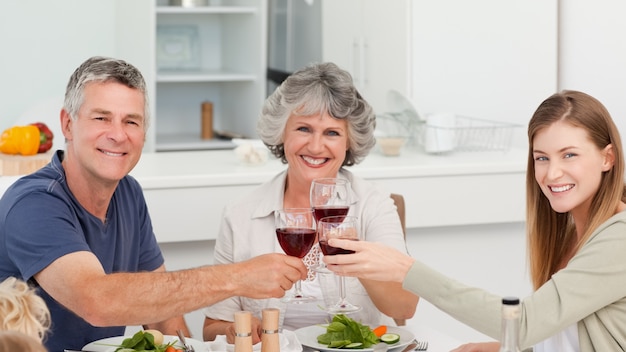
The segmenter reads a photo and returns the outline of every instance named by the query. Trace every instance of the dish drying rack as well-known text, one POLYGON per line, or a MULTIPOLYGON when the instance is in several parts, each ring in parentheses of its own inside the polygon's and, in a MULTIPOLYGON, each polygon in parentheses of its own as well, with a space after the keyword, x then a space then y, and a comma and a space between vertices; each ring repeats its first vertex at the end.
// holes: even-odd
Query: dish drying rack
POLYGON ((510 149, 513 139, 513 134, 516 129, 523 125, 511 123, 470 117, 459 115, 455 115, 454 126, 448 127, 430 125, 422 120, 416 128, 417 134, 417 143, 424 148, 425 136, 429 133, 437 135, 442 132, 450 133, 454 141, 453 151, 506 151, 510 149))
POLYGON ((406 141, 405 145, 421 148, 427 153, 439 154, 455 151, 506 151, 511 148, 515 130, 523 125, 518 124, 471 117, 446 113, 432 114, 424 116, 418 113, 409 100, 400 93, 391 89, 387 94, 389 112, 376 115, 377 123, 376 129, 379 137, 401 138, 406 141))

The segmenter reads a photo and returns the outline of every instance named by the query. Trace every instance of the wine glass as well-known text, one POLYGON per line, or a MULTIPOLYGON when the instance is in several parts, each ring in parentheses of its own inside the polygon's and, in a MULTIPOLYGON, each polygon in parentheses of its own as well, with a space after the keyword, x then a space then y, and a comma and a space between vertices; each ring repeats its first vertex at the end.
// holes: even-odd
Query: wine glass
POLYGON ((350 183, 347 179, 333 178, 320 178, 312 180, 310 191, 310 204, 314 211, 317 222, 324 217, 347 215, 351 203, 350 194, 350 183))
MULTIPOLYGON (((327 241, 332 238, 336 238, 354 240, 360 240, 360 236, 357 230, 357 217, 340 215, 338 216, 324 217, 318 221, 318 236, 320 248, 324 255, 337 255, 354 253, 354 251, 348 250, 341 248, 329 246, 327 241)), ((362 307, 349 303, 346 298, 345 277, 339 276, 339 301, 332 306, 325 308, 328 312, 333 314, 348 313, 359 311, 362 307)))
MULTIPOLYGON (((351 203, 350 192, 350 183, 347 179, 333 178, 319 178, 312 181, 310 191, 310 205, 314 212, 315 217, 318 222, 323 217, 338 216, 343 216, 347 215, 351 203)), ((321 259, 315 270, 324 272, 328 271, 321 259)), ((341 218, 333 218, 338 221, 341 221, 341 218)))
MULTIPOLYGON (((283 250, 287 255, 303 258, 309 252, 316 240, 316 222, 311 208, 288 208, 275 211, 275 225, 278 242, 283 250)), ((295 291, 292 295, 283 297, 282 301, 292 303, 301 303, 316 300, 316 298, 311 296, 304 296, 301 289, 301 280, 295 282, 295 291)))

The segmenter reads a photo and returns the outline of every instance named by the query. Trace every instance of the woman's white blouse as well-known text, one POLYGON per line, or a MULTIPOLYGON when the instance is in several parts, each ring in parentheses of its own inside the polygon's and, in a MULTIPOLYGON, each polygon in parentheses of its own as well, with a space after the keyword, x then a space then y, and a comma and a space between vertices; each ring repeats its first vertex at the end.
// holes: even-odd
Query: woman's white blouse
POLYGON ((580 352, 580 346, 579 342, 577 324, 574 324, 560 332, 535 345, 534 348, 534 352, 551 352, 555 351, 564 352, 580 352))

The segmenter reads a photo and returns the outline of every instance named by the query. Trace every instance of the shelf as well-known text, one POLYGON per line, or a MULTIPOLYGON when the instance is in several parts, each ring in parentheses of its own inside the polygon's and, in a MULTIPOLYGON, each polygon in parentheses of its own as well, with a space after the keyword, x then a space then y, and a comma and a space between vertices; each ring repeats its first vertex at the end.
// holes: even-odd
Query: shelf
POLYGON ((152 150, 161 152, 203 150, 234 149, 235 145, 226 136, 205 141, 200 138, 201 104, 206 101, 214 103, 212 125, 216 130, 229 131, 240 136, 254 136, 257 117, 265 99, 266 82, 265 78, 266 62, 266 0, 220 0, 219 4, 193 7, 168 6, 170 0, 155 0, 152 8, 153 20, 152 32, 156 46, 151 53, 153 61, 154 102, 154 126, 152 130, 152 150))
POLYGON ((157 135, 156 147, 156 151, 160 152, 163 151, 179 151, 202 150, 234 149, 236 146, 230 139, 215 139, 205 140, 201 139, 199 135, 191 134, 173 134, 171 135, 157 135))
POLYGON ((158 71, 156 79, 157 83, 178 82, 226 82, 249 81, 254 81, 257 77, 253 74, 240 73, 217 70, 209 70, 197 71, 158 71))
POLYGON ((158 6, 156 9, 157 14, 252 14, 257 12, 257 7, 239 6, 208 6, 190 7, 168 6, 158 6))

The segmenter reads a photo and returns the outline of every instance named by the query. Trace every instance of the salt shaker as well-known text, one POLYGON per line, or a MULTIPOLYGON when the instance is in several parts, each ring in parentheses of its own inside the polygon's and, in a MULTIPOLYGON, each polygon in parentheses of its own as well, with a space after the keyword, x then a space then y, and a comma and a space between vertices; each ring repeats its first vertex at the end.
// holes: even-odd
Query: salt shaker
POLYGON ((279 320, 279 316, 280 310, 276 308, 267 308, 262 310, 262 319, 261 352, 280 352, 280 344, 278 330, 279 320))
POLYGON ((251 312, 247 311, 241 311, 234 314, 235 326, 235 337, 234 352, 252 352, 252 340, 251 329, 252 331, 251 322, 251 312))

